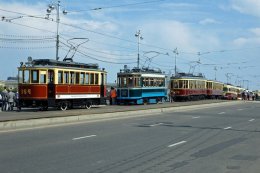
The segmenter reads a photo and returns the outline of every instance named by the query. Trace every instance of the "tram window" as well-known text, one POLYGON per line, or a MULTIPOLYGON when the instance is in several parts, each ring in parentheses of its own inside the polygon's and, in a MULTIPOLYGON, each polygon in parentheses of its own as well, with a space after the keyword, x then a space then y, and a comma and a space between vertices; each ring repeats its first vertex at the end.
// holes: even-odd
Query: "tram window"
POLYGON ((135 82, 135 87, 140 87, 140 78, 134 78, 135 82))
POLYGON ((209 84, 211 83, 207 82, 207 89, 210 89, 209 84))
POLYGON ((76 79, 75 84, 79 84, 80 80, 80 76, 79 72, 74 73, 76 74, 76 78, 74 79, 76 79))
POLYGON ((98 85, 99 81, 99 74, 96 73, 95 76, 95 84, 98 85))
POLYGON ((39 71, 37 70, 31 70, 31 82, 34 83, 39 83, 39 71))
POLYGON ((162 87, 165 86, 165 79, 164 78, 160 80, 162 81, 161 84, 162 87))
POLYGON ((128 85, 129 87, 133 87, 134 85, 134 81, 132 76, 129 76, 128 79, 128 85))
POLYGON ((193 89, 193 81, 191 79, 189 82, 189 88, 192 89, 193 89))
POLYGON ((23 81, 23 83, 29 83, 30 81, 30 75, 29 77, 30 73, 29 75, 29 70, 24 70, 23 81))
POLYGON ((151 78, 150 79, 150 86, 154 86, 155 83, 154 82, 155 79, 151 78))
POLYGON ((122 83, 123 81, 122 85, 123 87, 127 87, 127 81, 126 77, 123 77, 122 83))
POLYGON ((89 73, 86 73, 85 84, 89 84, 89 73))
POLYGON ((53 70, 49 70, 48 73, 48 83, 53 83, 54 81, 54 71, 53 70))
POLYGON ((62 71, 58 71, 58 84, 63 84, 63 72, 62 71))
POLYGON ((104 77, 104 83, 106 86, 107 82, 107 74, 105 74, 104 77))
POLYGON ((147 87, 149 86, 149 78, 144 78, 144 86, 147 87))
POLYGON ((64 73, 64 82, 65 84, 69 84, 69 73, 70 72, 66 71, 64 73))
POLYGON ((150 79, 148 78, 146 78, 146 86, 150 86, 150 79))
POLYGON ((156 78, 158 79, 154 79, 154 86, 164 86, 164 79, 160 78, 162 79, 156 78))
POLYGON ((183 88, 187 88, 187 83, 188 81, 187 80, 183 80, 183 88))
POLYGON ((41 84, 45 84, 46 82, 46 73, 44 74, 40 74, 40 82, 41 84))
POLYGON ((179 82, 179 88, 183 88, 183 81, 181 79, 179 82))
POLYGON ((81 72, 80 75, 80 84, 84 84, 85 73, 81 72))
POLYGON ((74 84, 75 82, 75 73, 74 72, 70 72, 70 84, 74 84))
POLYGON ((119 76, 117 79, 117 83, 118 87, 121 87, 121 78, 119 76))
POLYGON ((173 88, 179 88, 178 85, 178 81, 173 81, 173 88))
POLYGON ((19 83, 23 83, 23 71, 21 70, 19 70, 18 75, 18 81, 19 83))
POLYGON ((90 77, 90 84, 93 85, 94 83, 94 73, 91 73, 89 77, 90 77))

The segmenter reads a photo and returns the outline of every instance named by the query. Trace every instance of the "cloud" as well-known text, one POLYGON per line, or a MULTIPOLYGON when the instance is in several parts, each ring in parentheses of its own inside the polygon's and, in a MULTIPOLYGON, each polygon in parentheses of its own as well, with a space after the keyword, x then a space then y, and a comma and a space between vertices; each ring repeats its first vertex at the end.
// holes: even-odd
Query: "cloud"
POLYGON ((214 19, 208 18, 204 19, 200 21, 199 20, 199 24, 205 25, 210 24, 220 24, 220 22, 214 19))
POLYGON ((246 45, 248 46, 251 45, 253 46, 258 45, 260 44, 260 28, 250 28, 252 29, 248 29, 248 32, 250 36, 246 37, 241 37, 237 38, 233 41, 234 45, 240 47, 246 45))
MULTIPOLYGON (((173 50, 177 47, 179 51, 184 52, 191 52, 195 53, 200 51, 211 50, 215 50, 219 48, 221 44, 220 43, 219 37, 212 33, 181 22, 172 20, 163 20, 157 21, 148 21, 142 25, 143 36, 145 40, 149 43, 153 43, 155 45, 161 45, 160 47, 173 50), (149 38, 146 37, 149 36, 149 38)), ((191 58, 196 58, 195 56, 191 58)))
POLYGON ((232 0, 230 1, 231 3, 231 8, 235 10, 240 12, 240 13, 252 15, 258 17, 260 17, 260 1, 258 0, 232 0))
POLYGON ((258 37, 260 37, 260 28, 253 28, 249 30, 250 32, 254 34, 258 37))

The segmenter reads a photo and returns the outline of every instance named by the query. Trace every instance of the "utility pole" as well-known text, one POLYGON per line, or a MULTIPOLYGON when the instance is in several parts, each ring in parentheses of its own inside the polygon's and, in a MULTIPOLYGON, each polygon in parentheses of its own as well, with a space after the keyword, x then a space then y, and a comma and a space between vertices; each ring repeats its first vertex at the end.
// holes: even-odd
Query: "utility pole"
POLYGON ((140 43, 140 38, 142 41, 143 37, 141 35, 140 29, 135 35, 136 38, 137 36, 138 40, 138 50, 137 63, 137 67, 139 70, 140 59, 140 55, 139 53, 140 49, 140 45, 139 47, 140 43))
POLYGON ((215 82, 216 80, 216 75, 217 67, 216 66, 214 67, 215 73, 215 82))
POLYGON ((230 85, 231 83, 231 77, 232 73, 226 73, 227 81, 227 85, 229 81, 230 78, 230 85), (230 76, 229 77, 229 75, 230 75, 230 76))
POLYGON ((176 65, 177 61, 176 63, 176 57, 179 53, 178 52, 177 47, 176 47, 173 52, 175 55, 175 69, 174 67, 175 75, 176 77, 177 73, 177 63, 176 65))
MULTIPOLYGON (((57 25, 56 30, 56 59, 58 62, 59 58, 59 31, 60 15, 60 1, 56 2, 58 3, 53 3, 48 5, 47 14, 47 19, 49 19, 49 17, 52 11, 55 9, 57 13, 56 16, 56 21, 57 25)), ((67 11, 63 10, 63 14, 66 15, 67 13, 67 11)))

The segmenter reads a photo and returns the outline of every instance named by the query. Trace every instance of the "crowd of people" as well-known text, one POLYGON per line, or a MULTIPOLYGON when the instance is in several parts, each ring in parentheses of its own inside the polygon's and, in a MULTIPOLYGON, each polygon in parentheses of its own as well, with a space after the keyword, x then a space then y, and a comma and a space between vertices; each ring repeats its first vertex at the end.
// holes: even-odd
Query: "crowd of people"
POLYGON ((257 99, 258 98, 258 94, 253 92, 247 91, 249 90, 244 90, 242 93, 242 100, 253 100, 253 101, 257 99))
POLYGON ((5 86, 4 89, 1 93, 1 101, 2 99, 1 111, 13 111, 15 106, 19 105, 18 104, 18 94, 13 92, 11 89, 7 89, 5 86))

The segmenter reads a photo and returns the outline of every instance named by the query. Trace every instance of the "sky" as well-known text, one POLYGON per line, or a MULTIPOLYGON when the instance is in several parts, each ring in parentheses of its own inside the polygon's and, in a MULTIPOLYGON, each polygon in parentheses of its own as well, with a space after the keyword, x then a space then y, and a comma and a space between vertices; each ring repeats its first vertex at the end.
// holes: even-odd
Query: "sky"
MULTIPOLYGON (((139 39, 140 67, 146 67, 163 70, 168 76, 175 75, 175 61, 178 72, 192 73, 196 74, 201 73, 208 79, 215 79, 222 82, 227 82, 253 90, 260 89, 260 0, 101 0, 89 0, 85 1, 79 0, 60 0, 59 45, 59 58, 72 57, 75 62, 90 63, 97 63, 100 68, 105 68, 108 73, 108 82, 115 82, 117 73, 126 65, 130 68, 137 67, 138 39, 135 35, 139 30, 143 39, 139 39), (77 48, 76 52, 69 49, 72 47, 77 48), (63 9, 67 11, 66 15, 62 14, 63 9)), ((0 80, 6 80, 8 76, 16 76, 20 62, 26 62, 29 55, 33 59, 56 59, 57 9, 58 1, 38 0, 0 0, 0 63, 0 80), (55 7, 47 18, 46 11, 50 3, 55 7)))

